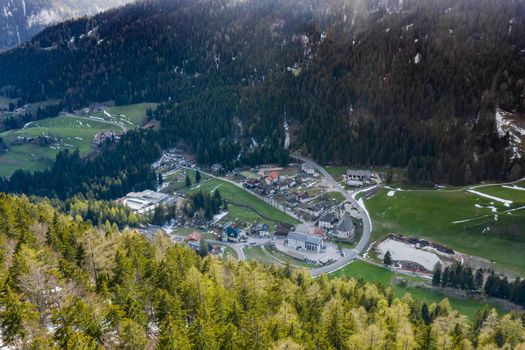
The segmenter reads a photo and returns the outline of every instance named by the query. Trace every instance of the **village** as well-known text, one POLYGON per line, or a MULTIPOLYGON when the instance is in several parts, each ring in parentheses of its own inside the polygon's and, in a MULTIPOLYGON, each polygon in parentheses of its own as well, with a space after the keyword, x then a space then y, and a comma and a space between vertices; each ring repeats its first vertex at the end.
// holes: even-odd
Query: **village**
MULTIPOLYGON (((223 254, 225 246, 235 250, 237 258, 243 259, 250 250, 259 249, 274 263, 312 267, 329 265, 345 257, 355 246, 360 239, 363 231, 363 219, 358 208, 349 201, 321 174, 309 165, 299 162, 286 167, 264 166, 252 168, 247 167, 228 171, 218 164, 199 170, 191 157, 178 148, 164 152, 161 158, 152 165, 163 180, 157 189, 130 193, 118 201, 137 214, 154 216, 158 207, 175 207, 178 214, 163 223, 150 224, 141 229, 144 234, 152 236, 161 229, 175 241, 185 244, 199 252, 204 249, 211 253, 223 254), (188 195, 199 189, 207 181, 220 181, 230 186, 235 193, 249 196, 263 206, 269 207, 288 217, 288 221, 266 222, 263 217, 252 220, 230 215, 228 210, 224 210, 208 220, 197 213, 190 217, 184 214, 183 208, 187 205, 188 195), (198 172, 207 179, 199 184, 187 187, 179 185, 187 174, 198 172)), ((374 185, 380 180, 380 176, 369 171, 348 169, 343 178, 343 185, 356 189, 374 185)), ((233 199, 227 202, 231 206, 244 204, 233 199)))

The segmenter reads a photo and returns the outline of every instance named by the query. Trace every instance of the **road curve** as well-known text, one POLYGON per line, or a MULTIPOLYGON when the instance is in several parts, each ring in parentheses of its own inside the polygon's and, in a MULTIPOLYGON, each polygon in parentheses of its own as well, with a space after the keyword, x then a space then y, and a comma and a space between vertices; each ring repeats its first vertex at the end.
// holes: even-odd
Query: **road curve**
POLYGON ((345 251, 346 255, 332 264, 317 268, 311 270, 312 276, 315 277, 325 273, 330 273, 342 268, 356 259, 359 255, 367 246, 371 238, 372 226, 370 217, 366 209, 357 202, 352 196, 352 194, 346 191, 324 168, 316 163, 312 160, 303 156, 297 155, 293 155, 293 157, 301 161, 317 171, 336 189, 349 201, 351 202, 353 206, 357 208, 359 213, 363 220, 363 232, 360 240, 354 248, 345 251))

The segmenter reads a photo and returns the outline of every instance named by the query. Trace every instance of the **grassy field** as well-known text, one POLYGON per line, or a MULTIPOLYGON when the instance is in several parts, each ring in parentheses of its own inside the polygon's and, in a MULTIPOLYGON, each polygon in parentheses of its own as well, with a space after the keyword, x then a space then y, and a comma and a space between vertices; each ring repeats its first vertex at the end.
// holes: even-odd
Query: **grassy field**
POLYGON ((224 258, 233 257, 231 258, 238 259, 237 253, 233 248, 226 246, 224 252, 224 258))
POLYGON ((425 237, 448 246, 461 252, 486 258, 495 263, 498 269, 508 270, 525 275, 525 260, 522 255, 525 250, 525 210, 509 212, 509 209, 516 208, 516 203, 509 208, 500 203, 462 190, 456 191, 423 190, 417 191, 397 191, 394 196, 388 196, 389 189, 381 189, 379 193, 367 200, 365 204, 372 218, 373 224, 373 239, 375 240, 389 233, 399 233, 405 235, 425 237), (494 214, 488 206, 493 207, 498 212, 494 214))
MULTIPOLYGON (((196 170, 184 169, 180 169, 166 176, 167 177, 163 180, 169 184, 161 192, 168 193, 172 193, 178 191, 185 190, 187 191, 185 179, 187 174, 195 187, 196 181, 196 170)), ((209 178, 206 175, 201 173, 201 180, 203 182, 209 178)))
POLYGON ((72 117, 61 116, 54 118, 50 118, 34 122, 24 129, 14 130, 6 132, 0 134, 8 146, 9 151, 0 157, 0 176, 10 176, 16 169, 37 170, 44 169, 50 165, 59 151, 65 149, 79 149, 82 155, 85 155, 91 151, 91 143, 94 136, 98 133, 105 130, 120 131, 119 127, 105 123, 94 121, 87 122, 81 119, 72 117), (41 147, 35 144, 29 143, 21 145, 12 145, 12 142, 19 137, 30 137, 35 138, 39 136, 54 136, 59 138, 61 142, 45 147, 41 147))
MULTIPOLYGON (((299 222, 286 214, 274 208, 251 194, 236 186, 228 182, 217 179, 210 179, 195 186, 190 190, 186 192, 193 193, 197 191, 211 192, 217 189, 220 191, 222 197, 228 201, 231 205, 233 212, 229 214, 233 216, 237 215, 242 220, 249 217, 242 217, 245 215, 250 216, 255 214, 264 220, 274 222, 281 222, 295 225, 299 222), (238 209, 245 209, 244 212, 238 209), (254 214, 248 214, 248 212, 252 213, 254 214)), ((254 220, 245 220, 249 222, 254 220)))
POLYGON ((343 180, 343 176, 349 168, 344 166, 324 166, 325 170, 337 181, 341 181, 343 180))
POLYGON ((264 264, 273 264, 276 262, 272 258, 265 254, 261 247, 255 247, 247 246, 244 248, 244 252, 247 260, 250 260, 257 261, 264 264))
POLYGON ((108 121, 120 123, 128 129, 140 127, 145 119, 145 114, 147 109, 151 109, 153 110, 157 107, 157 103, 141 103, 139 104, 127 105, 123 106, 109 107, 105 110, 106 112, 98 112, 90 113, 90 116, 101 118, 108 121), (107 113, 111 115, 109 116, 105 113, 107 113))
MULTIPOLYGON (((79 150, 82 156, 87 155, 92 149, 92 138, 101 131, 111 131, 122 132, 122 127, 95 120, 89 120, 85 118, 69 116, 59 116, 54 118, 49 118, 33 122, 25 128, 6 132, 0 134, 8 146, 9 151, 0 157, 0 176, 10 176, 16 169, 23 169, 32 171, 45 169, 51 165, 56 154, 63 149, 79 150), (35 138, 39 136, 55 136, 61 140, 57 143, 44 148, 31 143, 20 145, 11 145, 13 141, 19 137, 30 137, 35 138)), ((112 114, 115 118, 110 118, 101 111, 94 116, 113 122, 121 122, 125 128, 132 128, 140 126, 147 108, 154 108, 156 104, 145 103, 125 106, 108 108, 108 113, 112 114)), ((57 102, 55 100, 32 104, 30 108, 36 108, 41 105, 57 102)))
MULTIPOLYGON (((331 278, 341 277, 363 278, 366 282, 375 283, 379 283, 387 287, 391 287, 396 297, 401 298, 407 293, 411 294, 414 299, 423 301, 426 300, 429 304, 434 303, 438 303, 447 297, 452 307, 468 317, 472 320, 477 310, 481 308, 484 304, 469 298, 450 297, 428 288, 421 288, 395 283, 396 278, 400 276, 394 272, 362 261, 356 261, 351 264, 331 274, 331 278)), ((415 281, 420 279, 403 276, 403 278, 415 281)), ((488 303, 492 307, 496 307, 500 312, 501 310, 497 305, 488 303)))
MULTIPOLYGON (((525 190, 516 189, 512 189, 507 187, 503 187, 502 185, 493 185, 495 186, 480 187, 475 190, 484 193, 504 199, 510 200, 517 204, 525 205, 525 190)), ((524 188, 517 185, 514 185, 522 188, 524 188)))

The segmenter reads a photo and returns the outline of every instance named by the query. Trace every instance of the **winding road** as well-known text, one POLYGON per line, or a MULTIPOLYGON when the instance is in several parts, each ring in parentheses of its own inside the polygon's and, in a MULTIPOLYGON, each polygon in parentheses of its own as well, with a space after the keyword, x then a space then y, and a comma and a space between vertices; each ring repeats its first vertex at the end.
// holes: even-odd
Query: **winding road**
MULTIPOLYGON (((295 155, 292 157, 301 161, 317 171, 339 192, 356 208, 357 208, 363 222, 363 231, 360 240, 354 248, 345 250, 345 256, 332 264, 317 268, 311 269, 312 276, 316 277, 324 273, 330 273, 342 268, 350 263, 357 258, 362 251, 366 248, 371 238, 372 226, 370 217, 367 211, 352 195, 353 193, 347 192, 324 168, 316 163, 312 160, 303 156, 295 155)), ((369 190, 376 186, 366 189, 369 190)))

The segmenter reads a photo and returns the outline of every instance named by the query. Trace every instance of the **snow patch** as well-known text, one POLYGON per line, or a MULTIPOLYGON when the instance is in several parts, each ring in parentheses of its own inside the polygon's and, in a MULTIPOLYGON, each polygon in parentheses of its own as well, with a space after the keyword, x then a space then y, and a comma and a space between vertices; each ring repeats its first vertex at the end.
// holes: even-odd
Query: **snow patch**
POLYGON ((525 188, 523 187, 518 186, 514 185, 510 186, 506 185, 504 185, 501 187, 514 190, 525 191, 525 188))
POLYGON ((479 196, 494 200, 495 201, 500 202, 504 204, 504 206, 509 207, 513 202, 509 200, 504 199, 486 194, 472 189, 470 189, 466 191, 468 192, 479 196))
POLYGON ((477 204, 475 204, 475 207, 481 209, 489 209, 494 213, 498 212, 497 211, 497 208, 493 206, 484 206, 477 204))
POLYGON ((421 265, 426 269, 432 271, 436 264, 441 262, 438 256, 434 253, 420 249, 419 249, 412 245, 390 239, 387 239, 379 244, 378 248, 384 255, 388 251, 390 251, 393 260, 402 261, 410 261, 415 262, 421 265))
POLYGON ((419 53, 418 52, 414 58, 414 62, 415 64, 419 64, 421 60, 421 54, 419 53))
POLYGON ((522 157, 520 147, 522 139, 525 135, 525 129, 513 123, 513 120, 508 117, 508 113, 497 108, 495 116, 498 134, 502 137, 508 133, 510 138, 510 147, 513 153, 512 159, 518 159, 522 157))
POLYGON ((285 136, 284 149, 288 149, 290 146, 290 138, 289 125, 285 117, 284 122, 284 124, 283 124, 285 132, 285 136))

